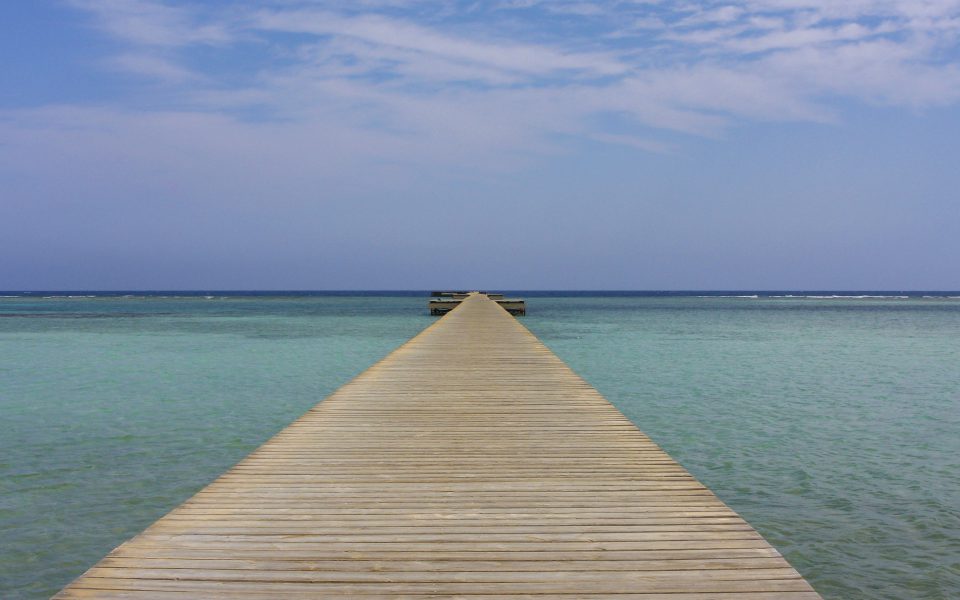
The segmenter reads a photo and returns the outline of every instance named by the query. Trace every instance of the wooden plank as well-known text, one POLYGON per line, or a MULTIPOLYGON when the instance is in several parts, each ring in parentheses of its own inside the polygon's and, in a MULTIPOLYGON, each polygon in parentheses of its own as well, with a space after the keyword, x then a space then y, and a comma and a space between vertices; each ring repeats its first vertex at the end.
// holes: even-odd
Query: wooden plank
MULTIPOLYGON (((554 593, 553 597, 572 598, 579 600, 610 600, 612 596, 618 600, 817 600, 821 597, 812 591, 786 592, 742 592, 672 593, 646 593, 588 594, 576 593, 572 595, 554 593)), ((174 590, 148 591, 139 590, 83 589, 74 588, 64 592, 62 598, 96 598, 102 600, 129 600, 185 598, 193 599, 198 597, 195 591, 174 590)), ((274 588, 266 592, 247 589, 224 591, 204 590, 202 598, 241 598, 245 600, 273 600, 277 598, 291 599, 295 598, 314 599, 318 597, 317 592, 310 590, 305 591, 281 590, 274 588)), ((541 594, 501 594, 493 595, 472 593, 467 596, 470 600, 502 600, 506 598, 513 600, 543 600, 545 596, 541 594)), ((437 594, 421 595, 382 594, 367 592, 360 594, 354 593, 351 597, 361 597, 365 600, 395 600, 399 598, 451 597, 437 594)))
POLYGON ((447 315, 329 397, 184 504, 117 549, 58 594, 59 598, 308 597, 447 597, 469 595, 472 599, 569 597, 691 600, 744 598, 748 600, 819 599, 807 582, 752 528, 666 454, 493 300, 472 293, 447 315))

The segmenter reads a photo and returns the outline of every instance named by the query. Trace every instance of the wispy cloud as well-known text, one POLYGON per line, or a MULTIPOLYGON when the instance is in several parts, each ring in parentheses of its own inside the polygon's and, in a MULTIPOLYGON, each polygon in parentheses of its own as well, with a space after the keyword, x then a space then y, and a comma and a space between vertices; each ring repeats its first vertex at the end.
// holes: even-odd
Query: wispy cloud
MULTIPOLYGON (((439 61, 452 66, 462 66, 468 69, 477 67, 507 73, 521 73, 532 77, 562 74, 567 78, 575 80, 581 76, 598 76, 623 74, 629 68, 610 54, 569 51, 543 44, 528 44, 500 38, 475 39, 447 34, 406 20, 381 16, 342 17, 328 12, 304 10, 274 11, 258 13, 252 23, 255 29, 291 33, 305 33, 337 39, 354 39, 387 51, 378 53, 385 59, 393 59, 399 64, 423 60, 439 61)), ((444 75, 454 75, 455 69, 444 75)), ((354 54, 361 57, 362 51, 354 54)))
POLYGON ((353 132, 370 146, 351 144, 352 152, 403 162, 418 156, 476 164, 501 164, 504 154, 555 152, 577 137, 658 152, 673 148, 684 135, 719 136, 741 121, 834 121, 858 102, 916 109, 960 102, 960 0, 740 0, 670 3, 644 0, 604 2, 526 0, 483 4, 424 1, 382 1, 318 3, 300 0, 202 4, 155 0, 67 0, 122 47, 107 65, 166 85, 162 95, 151 95, 151 110, 176 109, 226 120, 238 128, 300 125, 304 130, 353 132))
POLYGON ((160 56, 142 53, 129 53, 111 57, 106 64, 119 70, 169 83, 179 84, 186 82, 199 80, 200 76, 174 61, 160 56))
POLYGON ((90 13, 95 17, 95 24, 105 32, 117 38, 139 46, 177 47, 198 44, 226 44, 234 38, 229 31, 229 23, 212 18, 206 21, 201 20, 194 10, 164 3, 156 0, 67 0, 68 4, 90 13))

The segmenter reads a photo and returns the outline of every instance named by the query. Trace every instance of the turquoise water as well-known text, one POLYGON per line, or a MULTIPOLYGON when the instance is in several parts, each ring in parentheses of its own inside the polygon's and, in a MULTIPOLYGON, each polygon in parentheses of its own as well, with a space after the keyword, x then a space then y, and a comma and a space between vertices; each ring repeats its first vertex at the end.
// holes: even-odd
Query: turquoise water
POLYGON ((775 545, 825 598, 960 599, 960 300, 685 298, 577 298, 532 302, 527 325, 585 378, 775 545))
MULTIPOLYGON (((960 299, 609 297, 528 297, 528 314, 523 323, 778 547, 826 598, 960 598, 960 319, 960 299)), ((114 547, 182 501, 326 395, 431 322, 421 296, 0 298, 0 587, 0 598, 48 597, 114 547)))

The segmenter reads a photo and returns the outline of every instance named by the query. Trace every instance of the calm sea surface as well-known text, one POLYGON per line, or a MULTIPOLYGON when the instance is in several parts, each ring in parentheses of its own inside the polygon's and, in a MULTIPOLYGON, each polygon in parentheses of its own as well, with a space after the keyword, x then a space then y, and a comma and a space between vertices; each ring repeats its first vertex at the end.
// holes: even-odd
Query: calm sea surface
MULTIPOLYGON (((784 553, 825 598, 960 599, 960 298, 911 296, 882 298, 577 295, 526 294, 529 312, 522 322, 784 553)), ((70 297, 64 294, 8 295, 0 303, 0 598, 43 598, 52 594, 116 546, 176 506, 318 401, 433 321, 426 314, 424 294, 233 295, 70 297)))

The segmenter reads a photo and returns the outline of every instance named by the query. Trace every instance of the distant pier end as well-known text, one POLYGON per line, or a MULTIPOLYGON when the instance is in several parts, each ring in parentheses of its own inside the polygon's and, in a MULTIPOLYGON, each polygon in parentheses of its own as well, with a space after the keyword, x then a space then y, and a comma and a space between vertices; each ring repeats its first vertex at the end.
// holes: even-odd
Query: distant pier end
POLYGON ((455 308, 472 293, 483 295, 494 301, 510 314, 516 316, 525 316, 525 300, 513 298, 508 299, 502 294, 490 293, 481 291, 477 292, 459 291, 432 291, 428 306, 431 316, 442 316, 455 308))

